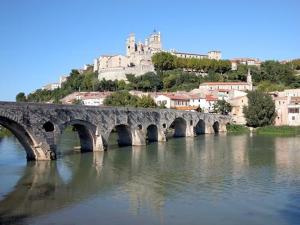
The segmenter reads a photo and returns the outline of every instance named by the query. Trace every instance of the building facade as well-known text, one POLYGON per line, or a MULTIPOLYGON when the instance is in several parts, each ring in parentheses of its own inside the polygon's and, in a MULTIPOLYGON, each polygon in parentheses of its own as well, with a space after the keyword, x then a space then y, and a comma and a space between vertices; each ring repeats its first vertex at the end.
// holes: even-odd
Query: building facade
POLYGON ((126 80, 126 74, 142 75, 148 72, 155 72, 154 67, 151 60, 152 56, 156 53, 162 51, 162 47, 161 36, 160 32, 154 31, 145 41, 144 43, 140 42, 136 42, 135 34, 131 33, 126 41, 126 55, 104 55, 94 60, 94 71, 98 72, 98 76, 99 80, 105 79, 110 80, 126 80))
POLYGON ((207 59, 220 60, 222 55, 221 52, 222 51, 210 51, 206 54, 189 53, 185 52, 179 52, 173 49, 173 50, 170 51, 170 53, 180 58, 190 58, 203 59, 207 59))
POLYGON ((236 90, 241 91, 245 91, 250 90, 250 92, 253 88, 252 77, 249 69, 248 71, 247 78, 247 82, 209 82, 201 83, 199 87, 199 90, 203 92, 207 92, 223 90, 228 91, 236 90))
POLYGON ((276 114, 275 125, 280 126, 280 125, 299 126, 300 124, 300 89, 288 89, 281 92, 275 92, 271 93, 271 95, 275 103, 276 114))
POLYGON ((258 68, 261 64, 261 61, 259 59, 255 58, 235 58, 230 60, 231 62, 231 69, 233 70, 237 70, 238 66, 239 65, 240 65, 257 66, 258 68))

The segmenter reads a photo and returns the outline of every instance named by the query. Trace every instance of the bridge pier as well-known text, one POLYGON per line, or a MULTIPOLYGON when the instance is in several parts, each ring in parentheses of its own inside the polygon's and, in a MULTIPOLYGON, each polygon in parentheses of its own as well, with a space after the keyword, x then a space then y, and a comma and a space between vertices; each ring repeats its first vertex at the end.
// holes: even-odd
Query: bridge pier
POLYGON ((105 147, 103 139, 101 135, 96 133, 95 137, 95 141, 93 149, 94 152, 98 152, 106 150, 106 147, 105 147))
POLYGON ((137 128, 134 128, 132 131, 132 145, 135 146, 141 146, 146 145, 146 139, 145 135, 143 131, 137 128))
POLYGON ((184 136, 189 137, 195 137, 196 136, 194 130, 194 126, 189 124, 188 124, 186 128, 186 135, 184 136))
POLYGON ((165 130, 162 129, 158 129, 158 137, 157 141, 160 142, 166 142, 167 140, 166 133, 165 135, 165 130))

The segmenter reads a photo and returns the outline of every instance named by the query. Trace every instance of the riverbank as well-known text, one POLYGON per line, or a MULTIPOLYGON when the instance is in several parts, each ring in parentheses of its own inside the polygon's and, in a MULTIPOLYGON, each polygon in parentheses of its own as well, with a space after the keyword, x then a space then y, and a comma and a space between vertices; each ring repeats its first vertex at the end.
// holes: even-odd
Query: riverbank
POLYGON ((228 124, 226 127, 228 133, 233 134, 238 134, 249 133, 250 131, 251 130, 247 127, 243 125, 232 124, 228 124))
POLYGON ((300 135, 300 126, 268 126, 264 127, 261 127, 256 129, 255 132, 260 135, 266 135, 283 136, 295 136, 300 135))

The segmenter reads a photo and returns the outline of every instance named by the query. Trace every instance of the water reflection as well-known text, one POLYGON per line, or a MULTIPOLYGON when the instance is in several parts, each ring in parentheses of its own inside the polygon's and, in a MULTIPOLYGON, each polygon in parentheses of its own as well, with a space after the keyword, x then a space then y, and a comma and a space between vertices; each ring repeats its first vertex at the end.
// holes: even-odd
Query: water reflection
MULTIPOLYGON (((113 148, 106 152, 79 154, 69 154, 53 162, 30 162, 22 167, 20 177, 16 184, 4 197, 1 191, 0 208, 0 224, 4 224, 9 222, 23 224, 41 223, 40 215, 58 215, 67 208, 73 216, 77 212, 73 207, 77 206, 84 213, 87 205, 103 210, 92 215, 94 223, 103 217, 118 223, 131 224, 158 224, 165 223, 180 224, 184 222, 191 224, 198 224, 200 215, 205 224, 216 224, 222 217, 224 224, 278 224, 295 224, 295 219, 300 213, 299 207, 292 207, 298 203, 300 186, 300 152, 297 148, 300 144, 300 138, 271 138, 244 135, 230 136, 220 134, 218 135, 202 135, 194 139, 190 138, 183 138, 173 139, 165 143, 152 143, 148 146, 113 148), (111 205, 117 211, 107 211, 111 205), (116 213, 120 217, 116 222, 116 213)), ((78 222, 70 216, 65 218, 70 223, 78 222)), ((1 178, 8 180, 4 173, 0 173, 1 178)))

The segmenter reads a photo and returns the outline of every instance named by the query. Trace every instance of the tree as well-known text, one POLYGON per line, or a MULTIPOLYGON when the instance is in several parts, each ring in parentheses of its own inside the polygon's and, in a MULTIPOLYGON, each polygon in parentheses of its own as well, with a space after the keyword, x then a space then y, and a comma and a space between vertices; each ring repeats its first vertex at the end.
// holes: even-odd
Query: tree
POLYGON ((219 113, 223 115, 227 115, 231 112, 232 108, 232 107, 229 103, 224 100, 219 100, 214 104, 213 109, 213 110, 215 113, 219 113))
POLYGON ((113 93, 104 100, 104 105, 113 106, 122 106, 133 107, 137 107, 138 103, 138 97, 136 96, 131 95, 128 91, 118 91, 113 93))
POLYGON ((262 63, 260 69, 259 73, 254 73, 253 76, 254 81, 257 82, 263 81, 267 80, 278 84, 282 83, 286 85, 289 85, 294 82, 296 77, 292 68, 291 65, 287 64, 281 64, 280 62, 276 61, 269 60, 262 63))
POLYGON ((262 81, 262 83, 261 81, 257 87, 257 90, 259 90, 263 92, 269 92, 278 91, 282 91, 286 88, 285 85, 281 84, 277 84, 270 81, 262 81))
POLYGON ((245 115, 247 123, 248 126, 255 127, 259 127, 273 124, 274 120, 276 116, 275 107, 275 105, 271 97, 267 94, 260 91, 250 91, 247 96, 248 98, 248 106, 244 107, 243 111, 245 115))
POLYGON ((21 92, 17 94, 16 97, 16 101, 19 102, 26 102, 27 101, 26 96, 24 92, 21 92))
POLYGON ((157 106, 155 102, 151 96, 147 95, 148 96, 144 95, 142 97, 138 98, 137 105, 138 107, 149 108, 156 108, 157 106))
POLYGON ((158 53, 157 53, 152 56, 152 61, 156 70, 162 71, 175 69, 175 64, 176 56, 175 56, 170 53, 162 52, 158 53))

